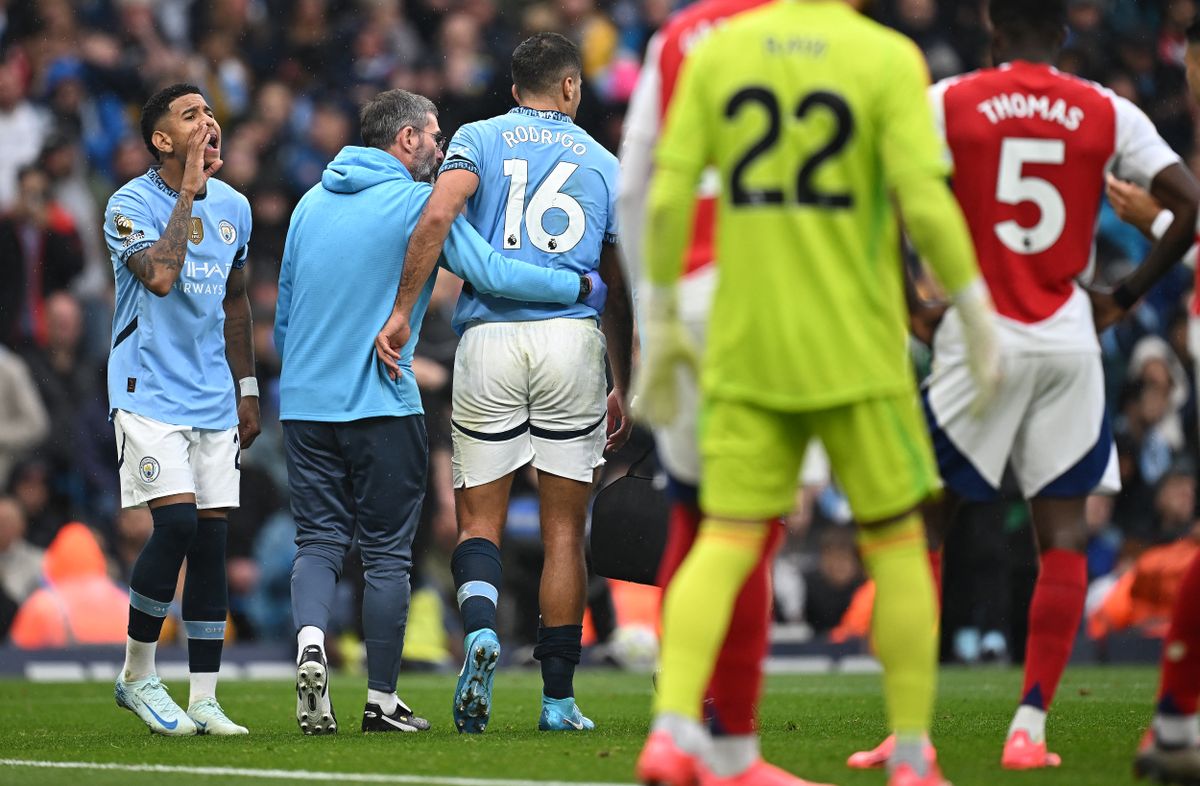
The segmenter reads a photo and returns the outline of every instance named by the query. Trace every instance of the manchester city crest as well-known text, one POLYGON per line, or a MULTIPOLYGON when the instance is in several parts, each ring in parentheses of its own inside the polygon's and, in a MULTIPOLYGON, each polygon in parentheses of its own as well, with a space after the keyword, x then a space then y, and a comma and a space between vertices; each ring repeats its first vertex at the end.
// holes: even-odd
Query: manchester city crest
POLYGON ((222 220, 219 224, 219 233, 223 242, 228 245, 232 245, 236 239, 236 231, 233 225, 228 220, 222 220))
POLYGON ((160 471, 160 464, 154 457, 144 457, 139 464, 139 470, 142 480, 147 483, 152 483, 159 477, 160 471))

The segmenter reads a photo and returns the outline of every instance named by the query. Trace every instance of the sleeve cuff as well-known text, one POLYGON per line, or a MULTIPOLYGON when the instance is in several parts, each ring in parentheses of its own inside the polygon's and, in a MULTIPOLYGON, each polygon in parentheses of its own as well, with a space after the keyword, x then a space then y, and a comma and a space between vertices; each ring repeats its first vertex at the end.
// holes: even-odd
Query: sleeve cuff
POLYGON ((1174 219, 1174 215, 1172 211, 1168 209, 1163 209, 1158 214, 1153 221, 1151 227, 1151 234, 1156 240, 1160 240, 1173 223, 1174 219))
POLYGON ((232 269, 239 270, 245 267, 248 257, 248 246, 243 245, 236 253, 231 265, 232 269))
POLYGON ((610 245, 618 245, 618 236, 616 233, 606 232, 604 235, 603 242, 610 245))
POLYGON ((138 242, 130 246, 122 251, 118 258, 121 264, 126 264, 131 256, 153 245, 156 241, 147 239, 138 242))

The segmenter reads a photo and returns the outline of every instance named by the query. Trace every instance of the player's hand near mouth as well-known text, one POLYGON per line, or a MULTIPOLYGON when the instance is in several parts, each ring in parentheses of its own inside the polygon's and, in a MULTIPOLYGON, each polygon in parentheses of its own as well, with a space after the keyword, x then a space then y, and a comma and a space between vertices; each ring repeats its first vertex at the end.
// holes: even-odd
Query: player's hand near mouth
POLYGON ((216 174, 223 165, 219 148, 216 143, 218 138, 218 130, 214 122, 205 119, 194 127, 189 135, 183 176, 180 190, 194 195, 203 191, 209 178, 216 174))

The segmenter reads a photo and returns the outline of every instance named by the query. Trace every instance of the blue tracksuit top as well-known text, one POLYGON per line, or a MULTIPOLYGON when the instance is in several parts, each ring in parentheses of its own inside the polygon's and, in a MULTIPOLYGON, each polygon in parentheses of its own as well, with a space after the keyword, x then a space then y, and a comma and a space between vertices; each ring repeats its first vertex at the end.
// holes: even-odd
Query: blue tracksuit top
MULTIPOLYGON (((344 422, 377 416, 405 416, 424 412, 410 364, 436 276, 431 276, 411 314, 412 337, 402 350, 400 380, 392 381, 375 353, 374 338, 391 313, 409 240, 433 187, 414 181, 402 162, 381 149, 348 146, 327 166, 320 183, 303 196, 291 218, 281 267, 274 336, 283 363, 280 384, 281 420, 344 422)), ((579 274, 565 270, 551 270, 509 259, 495 252, 461 216, 453 223, 440 263, 483 292, 526 301, 574 303, 579 293, 579 274)))

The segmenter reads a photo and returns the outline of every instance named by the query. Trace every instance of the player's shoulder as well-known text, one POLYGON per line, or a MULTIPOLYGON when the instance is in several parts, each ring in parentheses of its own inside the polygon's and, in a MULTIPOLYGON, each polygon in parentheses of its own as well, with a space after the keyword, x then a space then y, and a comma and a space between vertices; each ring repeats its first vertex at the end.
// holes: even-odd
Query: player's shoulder
POLYGON ((514 123, 514 116, 509 112, 461 125, 457 133, 474 138, 478 138, 493 134, 498 134, 509 128, 514 123))
POLYGON ((216 178, 210 178, 206 185, 209 192, 210 198, 222 203, 233 203, 240 207, 244 207, 249 210, 249 201, 247 197, 232 186, 225 182, 216 178))
POLYGON ((1025 63, 1005 63, 998 66, 979 69, 942 80, 934 86, 942 89, 975 87, 986 90, 1010 88, 1017 91, 1034 91, 1052 89, 1057 93, 1097 99, 1115 104, 1121 98, 1108 88, 1096 82, 1047 66, 1025 63))
POLYGON ((763 5, 768 0, 702 0, 676 12, 671 16, 658 35, 665 47, 675 47, 685 53, 697 39, 711 31, 717 24, 722 24, 729 18, 763 5))
POLYGON ((155 191, 156 187, 149 177, 150 171, 128 181, 113 192, 108 201, 108 207, 112 207, 132 200, 143 205, 147 202, 147 196, 155 191))

